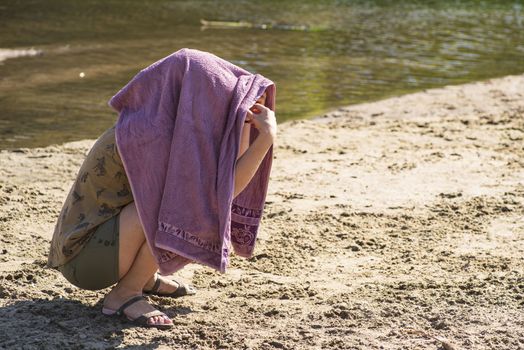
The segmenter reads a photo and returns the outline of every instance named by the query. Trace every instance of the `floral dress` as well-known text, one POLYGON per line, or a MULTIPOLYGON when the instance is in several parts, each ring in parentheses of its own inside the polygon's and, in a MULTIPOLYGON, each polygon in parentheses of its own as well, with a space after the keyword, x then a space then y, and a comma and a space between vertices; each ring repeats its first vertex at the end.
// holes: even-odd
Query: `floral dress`
MULTIPOLYGON (((63 265, 75 257, 90 239, 97 227, 119 213, 123 207, 133 201, 133 197, 130 187, 117 147, 115 139, 115 126, 113 125, 100 136, 87 155, 79 171, 76 179, 64 203, 55 227, 48 259, 48 266, 55 268, 63 265)), ((106 242, 111 245, 115 242, 106 242)))

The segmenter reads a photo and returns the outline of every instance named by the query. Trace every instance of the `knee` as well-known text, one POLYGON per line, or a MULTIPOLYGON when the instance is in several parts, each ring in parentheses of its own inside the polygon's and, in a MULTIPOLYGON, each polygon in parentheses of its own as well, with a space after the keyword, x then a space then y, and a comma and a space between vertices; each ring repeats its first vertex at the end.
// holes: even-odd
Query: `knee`
POLYGON ((127 205, 123 208, 120 214, 120 232, 121 234, 125 232, 130 233, 135 236, 141 236, 142 239, 145 239, 144 235, 144 231, 139 218, 137 209, 134 201, 127 205))

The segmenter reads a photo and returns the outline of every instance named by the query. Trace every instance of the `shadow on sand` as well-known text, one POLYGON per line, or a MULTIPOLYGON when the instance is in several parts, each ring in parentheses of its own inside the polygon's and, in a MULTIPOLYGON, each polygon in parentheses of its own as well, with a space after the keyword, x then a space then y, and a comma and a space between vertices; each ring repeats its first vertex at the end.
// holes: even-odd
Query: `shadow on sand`
MULTIPOLYGON (((87 305, 79 301, 62 298, 58 298, 51 300, 39 299, 19 301, 4 307, 0 307, 0 349, 112 349, 116 347, 124 349, 157 349, 160 344, 156 342, 120 347, 124 339, 125 334, 131 332, 166 332, 161 330, 136 327, 131 323, 122 318, 105 316, 101 314, 102 300, 93 306, 87 305)), ((189 314, 193 311, 188 308, 178 308, 176 309, 162 309, 170 317, 189 314)))

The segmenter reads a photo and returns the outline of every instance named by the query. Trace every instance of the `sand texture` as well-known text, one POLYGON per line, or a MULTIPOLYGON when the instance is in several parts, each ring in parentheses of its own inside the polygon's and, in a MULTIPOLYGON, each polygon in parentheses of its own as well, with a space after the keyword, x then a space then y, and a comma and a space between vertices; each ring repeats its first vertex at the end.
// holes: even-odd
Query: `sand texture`
POLYGON ((280 127, 267 203, 255 256, 248 260, 234 257, 228 274, 222 275, 202 266, 189 266, 179 275, 199 288, 198 296, 174 300, 155 297, 149 299, 173 318, 177 326, 172 330, 141 329, 100 315, 102 292, 84 291, 69 284, 58 272, 44 268, 54 222, 82 161, 94 139, 41 148, 0 151, 0 348, 14 349, 451 349, 524 349, 524 75, 426 91, 378 102, 341 108, 316 119, 284 123, 280 127))

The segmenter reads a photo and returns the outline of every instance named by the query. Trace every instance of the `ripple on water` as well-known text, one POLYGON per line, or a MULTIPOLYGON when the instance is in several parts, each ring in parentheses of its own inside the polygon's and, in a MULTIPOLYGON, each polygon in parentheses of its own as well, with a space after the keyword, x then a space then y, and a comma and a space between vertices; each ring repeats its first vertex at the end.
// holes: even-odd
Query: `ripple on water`
POLYGON ((10 59, 29 56, 35 56, 40 55, 44 52, 42 50, 38 50, 33 48, 26 49, 10 49, 0 48, 0 62, 2 62, 8 59, 10 59))

